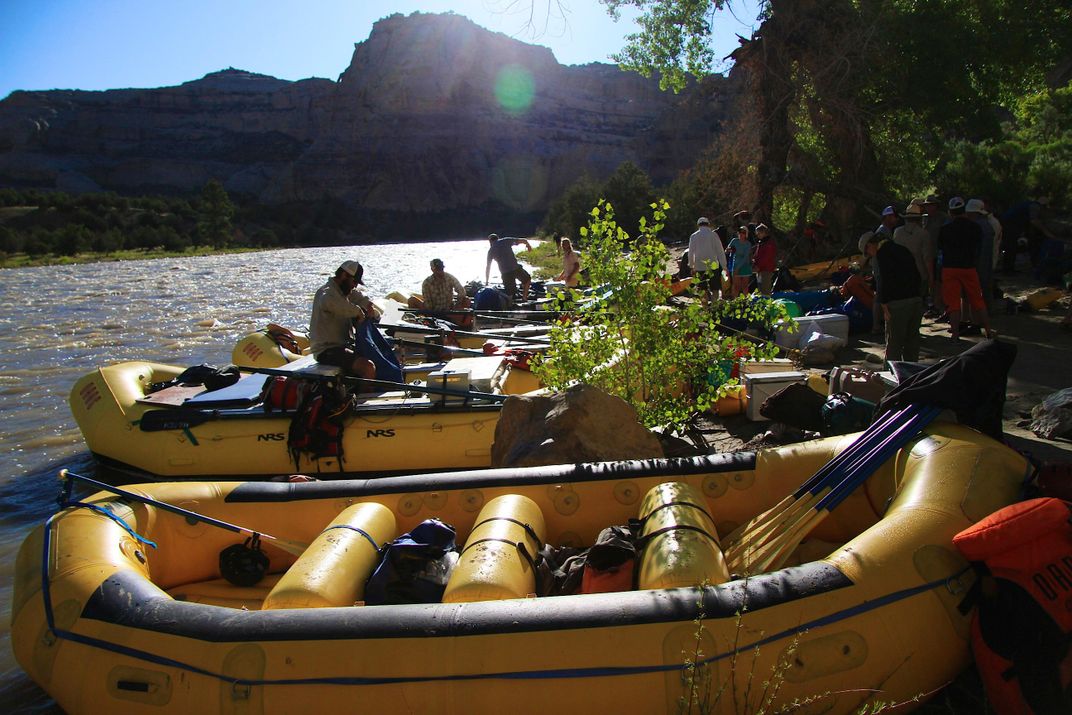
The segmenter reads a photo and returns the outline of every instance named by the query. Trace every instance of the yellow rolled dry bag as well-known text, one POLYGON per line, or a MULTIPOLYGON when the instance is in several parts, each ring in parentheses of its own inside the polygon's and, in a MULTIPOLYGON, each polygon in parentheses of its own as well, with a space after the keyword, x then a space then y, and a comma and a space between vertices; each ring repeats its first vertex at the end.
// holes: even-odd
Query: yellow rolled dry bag
POLYGON ((538 505, 527 497, 519 495, 503 495, 488 502, 481 510, 456 566, 448 582, 442 599, 444 603, 468 602, 526 597, 535 591, 534 558, 544 542, 546 532, 544 518, 538 505))
POLYGON ((379 546, 395 537, 396 523, 394 513, 384 505, 369 502, 352 505, 342 511, 302 554, 265 598, 262 609, 275 609, 351 606, 363 599, 366 582, 379 562, 379 546))
POLYGON ((712 585, 728 582, 730 578, 713 520, 707 510, 705 497, 698 489, 683 482, 666 482, 650 490, 642 501, 639 515, 643 526, 641 534, 642 544, 638 574, 638 589, 655 589, 699 586, 705 583, 712 585))

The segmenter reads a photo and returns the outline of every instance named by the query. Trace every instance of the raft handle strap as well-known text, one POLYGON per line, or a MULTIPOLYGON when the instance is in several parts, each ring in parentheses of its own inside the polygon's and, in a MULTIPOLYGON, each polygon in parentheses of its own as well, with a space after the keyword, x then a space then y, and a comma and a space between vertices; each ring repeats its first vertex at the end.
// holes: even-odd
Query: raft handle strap
POLYGON ((696 526, 681 524, 683 525, 671 525, 657 530, 642 536, 638 541, 638 547, 641 549, 645 548, 649 542, 657 536, 667 533, 677 531, 691 531, 699 533, 711 540, 721 550, 721 544, 716 536, 701 528, 696 526))
POLYGON ((469 532, 474 532, 479 526, 496 521, 507 521, 515 524, 523 528, 528 535, 537 546, 537 550, 541 549, 544 544, 529 524, 513 518, 505 516, 495 516, 476 523, 469 532))
POLYGON ((356 532, 365 538, 375 551, 380 552, 381 546, 377 544, 370 534, 360 528, 346 524, 336 524, 326 528, 322 533, 325 533, 333 529, 347 529, 356 532))
POLYGON ((674 506, 682 506, 694 508, 702 513, 710 519, 713 525, 714 519, 705 507, 688 501, 681 501, 675 500, 658 505, 654 508, 644 517, 638 520, 642 527, 656 512, 674 506))

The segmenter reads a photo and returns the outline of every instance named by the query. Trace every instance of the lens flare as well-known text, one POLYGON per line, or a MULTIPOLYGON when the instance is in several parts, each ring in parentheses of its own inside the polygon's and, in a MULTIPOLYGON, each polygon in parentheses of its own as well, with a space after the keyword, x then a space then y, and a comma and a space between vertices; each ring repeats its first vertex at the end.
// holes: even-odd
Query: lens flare
POLYGON ((508 65, 499 71, 495 83, 495 96, 500 105, 507 111, 514 114, 522 113, 531 106, 534 95, 534 81, 530 72, 524 68, 516 65, 508 65))
POLYGON ((529 212, 537 210, 544 202, 549 180, 547 168, 536 161, 530 156, 514 156, 502 158, 492 170, 492 193, 499 202, 514 209, 529 212))

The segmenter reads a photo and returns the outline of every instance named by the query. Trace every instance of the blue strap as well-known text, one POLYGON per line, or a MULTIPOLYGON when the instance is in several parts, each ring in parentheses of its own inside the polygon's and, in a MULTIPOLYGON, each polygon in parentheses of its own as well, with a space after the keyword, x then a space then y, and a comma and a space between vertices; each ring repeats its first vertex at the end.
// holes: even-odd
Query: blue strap
POLYGON ((322 533, 325 533, 330 530, 335 529, 348 529, 357 532, 367 540, 377 552, 380 550, 380 546, 375 541, 369 534, 360 528, 345 524, 338 524, 327 527, 322 533))
POLYGON ((107 517, 111 519, 124 529, 129 535, 137 541, 153 548, 157 548, 157 544, 136 533, 124 520, 110 510, 94 504, 78 501, 68 501, 60 505, 64 508, 70 507, 77 508, 86 508, 107 517))

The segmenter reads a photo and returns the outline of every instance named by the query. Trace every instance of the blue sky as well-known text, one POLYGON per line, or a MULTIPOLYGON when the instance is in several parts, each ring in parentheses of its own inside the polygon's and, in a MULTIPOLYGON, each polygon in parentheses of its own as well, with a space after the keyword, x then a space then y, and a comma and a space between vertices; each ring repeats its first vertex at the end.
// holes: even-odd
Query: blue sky
MULTIPOLYGON (((349 65, 354 43, 366 40, 376 19, 395 13, 452 11, 468 17, 483 27, 551 48, 559 62, 567 65, 606 60, 624 44, 623 38, 637 28, 628 13, 616 24, 596 0, 182 0, 0 0, 3 30, 0 34, 0 99, 15 89, 101 89, 176 85, 229 66, 291 80, 315 76, 334 79, 349 65), (529 23, 529 9, 534 9, 535 22, 529 23)), ((755 0, 736 0, 733 13, 723 13, 716 19, 716 53, 721 57, 737 46, 735 32, 747 36, 755 22, 755 0)))

